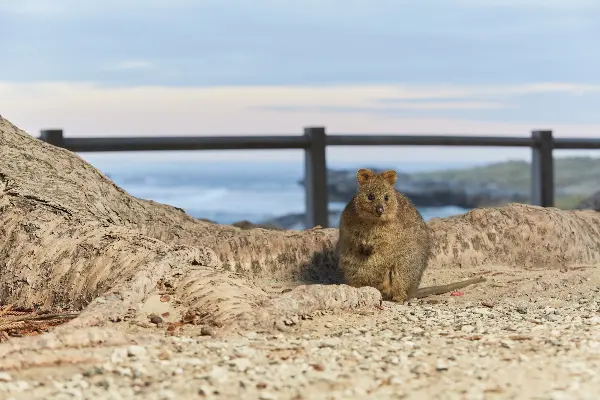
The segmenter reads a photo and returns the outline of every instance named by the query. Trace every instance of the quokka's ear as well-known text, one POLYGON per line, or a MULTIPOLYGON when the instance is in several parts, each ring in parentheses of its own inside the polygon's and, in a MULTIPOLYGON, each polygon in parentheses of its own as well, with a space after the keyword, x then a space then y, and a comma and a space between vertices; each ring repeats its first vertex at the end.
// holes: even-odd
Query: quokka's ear
POLYGON ((393 170, 389 170, 382 172, 380 175, 386 182, 392 186, 394 186, 397 179, 397 173, 393 170))
POLYGON ((357 173, 357 180, 359 184, 359 186, 364 184, 375 177, 376 175, 374 172, 368 169, 359 169, 357 173))

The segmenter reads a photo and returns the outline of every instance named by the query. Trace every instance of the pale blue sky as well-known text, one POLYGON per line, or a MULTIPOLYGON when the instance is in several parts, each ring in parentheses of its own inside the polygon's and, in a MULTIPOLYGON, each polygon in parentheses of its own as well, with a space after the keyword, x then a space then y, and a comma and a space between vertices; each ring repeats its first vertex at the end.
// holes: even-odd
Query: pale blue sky
MULTIPOLYGON (((552 128, 560 136, 600 136, 600 52, 597 44, 600 31, 600 2, 596 0, 413 0, 319 0, 292 1, 274 0, 126 0, 0 0, 0 113, 32 133, 47 127, 63 127, 69 135, 120 135, 274 133, 298 133, 304 125, 323 124, 336 132, 383 132, 493 134, 527 134, 531 129, 552 128)), ((439 154, 460 159, 460 148, 451 152, 440 150, 439 154)), ((368 154, 401 154, 396 150, 369 150, 368 154)), ((416 157, 413 150, 400 153, 416 157)))

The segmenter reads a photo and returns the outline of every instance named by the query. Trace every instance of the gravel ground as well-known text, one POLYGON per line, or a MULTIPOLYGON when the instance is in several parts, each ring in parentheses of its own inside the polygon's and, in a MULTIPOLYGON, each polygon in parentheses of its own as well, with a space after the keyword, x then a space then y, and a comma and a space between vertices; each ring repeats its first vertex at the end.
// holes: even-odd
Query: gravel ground
POLYGON ((291 399, 424 399, 598 399, 600 392, 600 293, 550 306, 543 302, 454 303, 452 298, 433 303, 421 300, 407 306, 384 302, 382 309, 319 315, 299 321, 286 332, 245 332, 219 337, 207 328, 187 327, 176 335, 157 334, 156 329, 139 332, 152 335, 149 344, 108 348, 105 362, 97 365, 80 365, 0 373, 0 397, 6 399, 194 399, 198 398, 291 399))

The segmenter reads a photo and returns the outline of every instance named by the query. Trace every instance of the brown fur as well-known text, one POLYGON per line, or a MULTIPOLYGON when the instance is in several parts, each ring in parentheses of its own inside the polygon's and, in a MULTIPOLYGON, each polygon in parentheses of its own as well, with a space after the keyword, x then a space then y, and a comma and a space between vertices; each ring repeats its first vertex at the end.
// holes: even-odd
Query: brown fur
POLYGON ((356 287, 369 286, 377 288, 382 294, 384 300, 403 302, 411 298, 443 293, 481 281, 480 279, 418 289, 424 271, 430 254, 432 242, 431 234, 421 215, 408 198, 393 189, 397 176, 395 171, 389 170, 378 175, 369 169, 361 169, 356 173, 359 185, 357 193, 344 209, 341 216, 337 249, 339 265, 347 284, 356 287))

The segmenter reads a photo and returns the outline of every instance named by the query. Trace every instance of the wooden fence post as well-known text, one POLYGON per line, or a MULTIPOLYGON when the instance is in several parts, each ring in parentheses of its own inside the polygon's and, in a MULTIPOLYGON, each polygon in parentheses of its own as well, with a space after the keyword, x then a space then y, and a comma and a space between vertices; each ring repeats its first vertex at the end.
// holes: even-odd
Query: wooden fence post
POLYGON ((554 207, 554 173, 553 152, 554 144, 551 130, 542 130, 540 131, 533 131, 531 135, 534 142, 532 149, 531 180, 531 200, 532 204, 544 207, 554 207))
POLYGON ((41 130, 40 140, 55 146, 64 148, 64 144, 63 131, 62 129, 54 129, 50 130, 41 130))
POLYGON ((326 135, 324 127, 305 127, 304 134, 308 140, 309 144, 305 151, 305 175, 306 221, 306 228, 311 228, 317 225, 327 228, 329 224, 328 205, 327 171, 326 160, 326 135))

